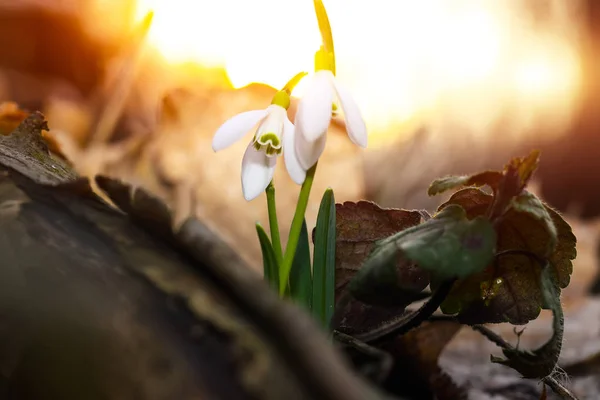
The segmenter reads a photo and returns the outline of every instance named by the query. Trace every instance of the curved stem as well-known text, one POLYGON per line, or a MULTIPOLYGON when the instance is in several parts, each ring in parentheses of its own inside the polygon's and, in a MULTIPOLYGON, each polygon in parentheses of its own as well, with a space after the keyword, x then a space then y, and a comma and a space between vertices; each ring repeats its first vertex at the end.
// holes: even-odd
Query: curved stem
POLYGON ((290 79, 283 88, 282 91, 285 91, 290 96, 292 92, 296 86, 308 73, 306 72, 300 72, 290 79))
POLYGON ((420 308, 411 314, 402 316, 385 323, 375 329, 362 333, 353 335, 355 338, 366 343, 378 343, 405 333, 412 329, 417 327, 434 313, 448 295, 455 281, 454 279, 443 282, 433 294, 431 298, 420 308))
POLYGON ((343 346, 351 348, 363 355, 374 359, 379 362, 379 366, 373 377, 375 382, 380 383, 388 376, 394 362, 393 357, 387 352, 365 343, 358 340, 352 336, 333 329, 333 340, 343 346))
MULTIPOLYGON (((506 341, 499 335, 483 325, 477 324, 471 326, 472 329, 480 333, 503 350, 516 350, 516 348, 506 341)), ((551 374, 541 379, 541 380, 550 387, 553 391, 564 399, 573 400, 577 400, 577 397, 568 389, 555 379, 551 374)))
POLYGON ((280 294, 282 297, 288 284, 288 280, 292 265, 295 255, 303 223, 308 203, 309 197, 317 166, 316 164, 308 170, 305 180, 302 185, 299 196, 295 213, 292 222, 285 252, 279 271, 279 286, 280 294))
POLYGON ((282 247, 281 242, 276 209, 275 189, 271 181, 266 189, 267 204, 268 210, 269 225, 271 237, 271 240, 276 260, 278 265, 281 265, 283 257, 282 247))

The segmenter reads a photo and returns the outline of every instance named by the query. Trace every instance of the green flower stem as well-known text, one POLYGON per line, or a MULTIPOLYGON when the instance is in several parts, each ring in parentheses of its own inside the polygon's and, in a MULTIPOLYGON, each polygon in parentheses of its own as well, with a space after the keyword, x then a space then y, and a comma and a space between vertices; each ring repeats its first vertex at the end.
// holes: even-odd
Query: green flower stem
POLYGON ((267 202, 269 223, 272 244, 277 263, 281 265, 283 257, 282 247, 281 242, 277 216, 276 209, 275 193, 275 189, 271 181, 266 189, 267 202))
POLYGON ((281 91, 286 92, 290 96, 293 90, 296 86, 308 73, 306 72, 300 72, 293 77, 289 80, 281 91))
POLYGON ((292 222, 289 235, 285 253, 283 260, 280 266, 279 275, 279 288, 280 294, 282 297, 288 284, 288 280, 297 248, 300 235, 308 203, 309 197, 317 166, 316 164, 308 170, 305 180, 302 185, 300 192, 296 209, 292 222))

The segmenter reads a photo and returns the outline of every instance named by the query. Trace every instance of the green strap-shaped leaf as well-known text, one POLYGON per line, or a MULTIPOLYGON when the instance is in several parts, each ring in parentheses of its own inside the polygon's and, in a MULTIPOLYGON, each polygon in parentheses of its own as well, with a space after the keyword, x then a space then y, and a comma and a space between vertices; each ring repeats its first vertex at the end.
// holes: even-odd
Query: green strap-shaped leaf
POLYGON ((308 232, 305 219, 302 226, 296 253, 293 262, 289 280, 289 294, 292 300, 306 308, 307 310, 311 310, 312 306, 312 276, 310 254, 308 232))
POLYGON ((496 243, 496 233, 490 221, 482 217, 469 220, 464 209, 457 205, 449 205, 429 220, 415 227, 409 228, 379 242, 349 286, 350 291, 354 294, 364 293, 370 289, 376 290, 384 284, 397 285, 396 263, 400 256, 417 263, 418 267, 431 272, 432 278, 441 281, 465 277, 483 270, 493 259, 496 243))
POLYGON ((335 256, 336 234, 336 215, 334 195, 332 189, 327 189, 324 194, 321 202, 316 225, 314 240, 313 279, 312 304, 312 311, 314 316, 327 330, 334 310, 335 294, 335 256))
POLYGON ((278 266, 275 254, 271 243, 267 234, 264 229, 260 224, 256 224, 256 228, 261 248, 263 259, 263 265, 264 279, 276 290, 278 290, 279 283, 278 266))

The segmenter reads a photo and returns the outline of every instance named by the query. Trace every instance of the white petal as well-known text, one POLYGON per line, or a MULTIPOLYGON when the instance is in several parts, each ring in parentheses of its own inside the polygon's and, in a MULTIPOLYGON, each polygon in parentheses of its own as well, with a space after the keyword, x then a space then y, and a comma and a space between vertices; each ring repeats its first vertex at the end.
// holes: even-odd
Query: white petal
POLYGON ((253 143, 251 141, 245 152, 242 162, 242 188, 245 199, 249 201, 259 196, 266 188, 273 177, 277 158, 275 157, 268 157, 264 152, 258 151, 253 147, 253 143))
POLYGON ((212 145, 213 151, 218 151, 228 147, 239 140, 259 122, 266 117, 268 110, 264 109, 265 110, 254 110, 241 113, 231 118, 221 125, 213 137, 212 145))
POLYGON ((299 103, 295 119, 295 126, 301 124, 303 128, 302 133, 308 141, 313 142, 326 133, 331 121, 333 98, 334 100, 333 77, 332 72, 323 70, 316 72, 306 87, 304 95, 299 103))
POLYGON ((352 142, 361 147, 367 147, 368 138, 366 125, 357 104, 348 90, 337 82, 334 80, 334 86, 344 117, 348 134, 352 142))
POLYGON ((305 139, 300 127, 296 124, 294 137, 295 147, 295 152, 299 163, 304 170, 308 170, 310 168, 316 163, 323 152, 325 147, 327 135, 323 135, 315 141, 311 142, 305 139))
POLYGON ((295 132, 294 125, 285 117, 284 124, 283 147, 283 155, 287 171, 294 182, 300 185, 304 182, 306 175, 306 171, 301 165, 297 157, 295 150, 295 132))

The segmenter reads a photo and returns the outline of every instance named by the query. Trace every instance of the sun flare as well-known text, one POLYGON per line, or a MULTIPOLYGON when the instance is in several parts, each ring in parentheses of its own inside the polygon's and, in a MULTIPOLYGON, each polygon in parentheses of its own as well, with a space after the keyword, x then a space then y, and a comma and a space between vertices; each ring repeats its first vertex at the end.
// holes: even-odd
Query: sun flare
MULTIPOLYGON (((536 25, 521 1, 456 0, 387 1, 325 0, 335 38, 339 79, 352 90, 364 114, 371 134, 388 134, 409 124, 444 118, 462 119, 475 109, 477 114, 464 123, 477 132, 499 116, 508 103, 513 109, 526 110, 528 122, 533 114, 542 122, 551 114, 554 129, 567 123, 579 80, 577 51, 571 44, 576 31, 576 22, 568 17, 568 9, 559 12, 544 25, 536 25)), ((254 82, 261 82, 280 89, 290 77, 303 70, 310 71, 313 67, 313 54, 321 43, 311 1, 254 0, 250 2, 238 0, 202 1, 176 0, 138 0, 136 14, 138 18, 151 9, 156 13, 149 40, 170 63, 194 62, 209 66, 224 67, 234 87, 239 88, 254 82)), ((293 94, 299 97, 303 88, 302 83, 293 94)))

